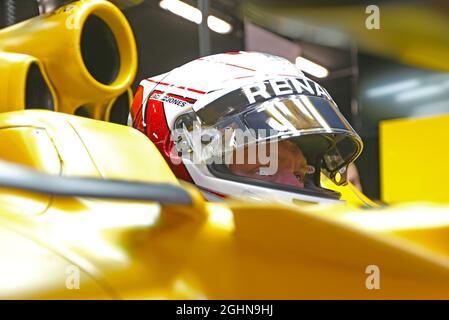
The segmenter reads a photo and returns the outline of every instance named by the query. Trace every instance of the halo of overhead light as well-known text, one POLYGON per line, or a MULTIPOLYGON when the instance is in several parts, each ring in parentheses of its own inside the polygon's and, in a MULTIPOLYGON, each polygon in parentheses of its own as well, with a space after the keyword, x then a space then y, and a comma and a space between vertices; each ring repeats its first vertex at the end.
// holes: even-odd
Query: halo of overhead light
POLYGON ((202 14, 200 10, 185 3, 181 1, 175 0, 162 0, 159 4, 161 8, 171 12, 188 20, 195 23, 200 24, 202 20, 202 14))
MULTIPOLYGON (((178 0, 162 0, 158 5, 162 8, 186 19, 199 25, 202 21, 202 14, 200 10, 188 4, 178 0)), ((207 23, 209 28, 213 31, 222 34, 226 34, 232 32, 232 25, 225 21, 213 15, 209 15, 207 19, 207 23)))
POLYGON ((223 20, 211 15, 209 15, 207 21, 208 27, 215 32, 222 34, 226 34, 231 32, 232 30, 232 26, 228 23, 223 20))
POLYGON ((305 58, 301 57, 297 57, 295 63, 298 68, 303 71, 315 77, 320 78, 324 78, 328 76, 329 72, 328 70, 320 65, 305 58))

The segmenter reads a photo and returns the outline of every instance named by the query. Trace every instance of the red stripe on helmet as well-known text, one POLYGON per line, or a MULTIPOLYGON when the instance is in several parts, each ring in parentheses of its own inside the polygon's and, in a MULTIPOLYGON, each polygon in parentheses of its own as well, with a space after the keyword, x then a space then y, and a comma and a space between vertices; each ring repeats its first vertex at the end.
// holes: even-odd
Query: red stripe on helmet
POLYGON ((190 182, 194 182, 193 181, 185 166, 179 158, 173 151, 174 144, 170 136, 170 131, 166 119, 164 107, 164 103, 158 100, 148 99, 145 118, 147 126, 146 130, 146 134, 154 144, 162 155, 174 173, 177 178, 190 182), (175 164, 171 159, 176 159, 179 164, 175 164))
POLYGON ((142 120, 142 110, 143 90, 143 86, 139 85, 136 93, 133 100, 132 106, 130 111, 133 122, 133 127, 137 129, 142 132, 144 132, 144 130, 142 120))

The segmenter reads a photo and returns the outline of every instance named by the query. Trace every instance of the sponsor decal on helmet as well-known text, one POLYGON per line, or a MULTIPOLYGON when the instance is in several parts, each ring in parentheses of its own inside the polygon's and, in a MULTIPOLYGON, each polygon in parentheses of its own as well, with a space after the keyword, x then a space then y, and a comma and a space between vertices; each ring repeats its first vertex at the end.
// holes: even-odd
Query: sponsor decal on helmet
POLYGON ((150 99, 160 101, 162 102, 176 105, 180 107, 190 107, 198 100, 191 98, 187 97, 178 95, 171 93, 167 93, 162 91, 156 90, 154 90, 151 94, 149 98, 150 99))
POLYGON ((246 97, 249 104, 251 104, 264 101, 268 99, 283 95, 302 94, 318 96, 323 97, 329 100, 332 100, 328 92, 315 82, 306 78, 301 78, 282 78, 266 80, 262 82, 252 84, 242 88, 243 92, 246 97))

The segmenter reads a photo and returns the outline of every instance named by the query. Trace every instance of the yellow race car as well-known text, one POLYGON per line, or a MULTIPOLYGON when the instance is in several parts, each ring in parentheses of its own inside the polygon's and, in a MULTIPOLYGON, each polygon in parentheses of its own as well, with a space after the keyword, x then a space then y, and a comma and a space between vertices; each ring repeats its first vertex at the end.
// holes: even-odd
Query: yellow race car
MULTIPOLYGON (((164 81, 162 76, 145 80, 137 92, 131 120, 138 130, 98 120, 125 123, 132 97, 130 87, 137 69, 137 51, 131 29, 123 14, 109 1, 86 0, 72 2, 56 10, 0 30, 0 220, 0 298, 9 299, 380 299, 449 299, 449 250, 447 246, 448 206, 434 204, 406 204, 387 207, 376 205, 349 183, 345 185, 339 176, 343 167, 331 165, 339 154, 329 154, 327 172, 305 165, 294 184, 313 189, 318 195, 304 195, 291 203, 270 201, 270 188, 262 200, 235 186, 245 176, 232 177, 219 167, 222 179, 217 186, 213 176, 202 176, 191 167, 192 184, 179 179, 182 168, 169 162, 173 145, 155 130, 162 127, 161 101, 181 108, 168 108, 170 130, 188 128, 191 112, 176 123, 174 114, 211 90, 179 83, 176 73, 164 81), (138 109, 143 106, 159 112, 159 126, 138 109), (94 60, 97 43, 106 59, 94 60), (30 108, 45 108, 53 111, 24 110, 30 108), (179 90, 190 91, 188 96, 182 95, 179 90), (97 120, 78 117, 70 114, 83 115, 97 120), (220 192, 211 190, 222 185, 220 192)), ((326 108, 339 117, 324 88, 285 71, 289 79, 265 79, 232 98, 245 97, 249 102, 272 98, 280 90, 295 96, 305 89, 311 97, 302 101, 326 108)), ((330 141, 340 134, 353 142, 344 164, 352 161, 362 151, 358 135, 340 121, 341 128, 315 127, 330 141)), ((292 107, 296 100, 288 99, 281 104, 262 109, 258 119, 270 110, 274 114, 292 107)), ((235 77, 248 76, 248 67, 228 63, 235 77)), ((211 117, 204 105, 194 107, 206 119, 211 117)), ((277 127, 288 124, 263 118, 277 127)), ((217 61, 214 70, 227 65, 217 61)), ((231 60, 238 53, 226 53, 231 60)), ((310 159, 307 147, 302 155, 310 159)), ((291 192, 284 192, 285 198, 291 199, 291 192)))
POLYGON ((1 163, 0 180, 2 191, 0 198, 0 294, 1 298, 65 299, 330 299, 449 298, 449 261, 446 236, 449 219, 446 206, 401 206, 374 208, 361 207, 354 189, 340 187, 349 201, 345 204, 290 205, 229 199, 223 202, 207 202, 195 187, 177 180, 156 148, 144 135, 129 127, 47 111, 20 111, 0 114, 1 158, 8 161, 1 163), (128 156, 131 149, 135 157, 128 156))

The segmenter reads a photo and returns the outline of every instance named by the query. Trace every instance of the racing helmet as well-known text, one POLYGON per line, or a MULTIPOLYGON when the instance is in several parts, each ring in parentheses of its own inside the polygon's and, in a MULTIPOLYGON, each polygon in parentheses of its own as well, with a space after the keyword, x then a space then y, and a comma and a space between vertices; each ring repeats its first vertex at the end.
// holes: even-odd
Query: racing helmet
POLYGON ((231 196, 243 196, 258 199, 275 199, 283 201, 332 202, 339 201, 340 193, 321 187, 322 174, 338 185, 345 184, 347 167, 360 155, 363 145, 361 139, 343 116, 327 91, 317 83, 307 77, 293 64, 283 58, 267 54, 254 52, 231 52, 200 58, 159 76, 143 80, 138 87, 130 115, 129 123, 149 137, 160 151, 177 177, 195 184, 210 199, 231 196))

